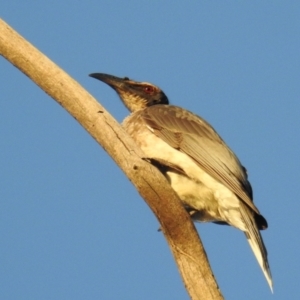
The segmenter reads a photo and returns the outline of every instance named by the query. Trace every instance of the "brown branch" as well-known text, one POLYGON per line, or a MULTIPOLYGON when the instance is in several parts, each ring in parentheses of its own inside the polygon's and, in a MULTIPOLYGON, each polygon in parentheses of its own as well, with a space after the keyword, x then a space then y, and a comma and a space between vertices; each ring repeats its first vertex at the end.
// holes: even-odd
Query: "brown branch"
POLYGON ((143 154, 133 141, 105 109, 86 91, 74 80, 0 19, 0 54, 24 73, 72 115, 107 152, 115 161, 135 186, 159 220, 161 227, 176 261, 188 293, 192 299, 216 300, 223 299, 210 268, 206 255, 194 226, 189 216, 181 204, 178 198, 162 174, 152 165, 141 159, 143 154))

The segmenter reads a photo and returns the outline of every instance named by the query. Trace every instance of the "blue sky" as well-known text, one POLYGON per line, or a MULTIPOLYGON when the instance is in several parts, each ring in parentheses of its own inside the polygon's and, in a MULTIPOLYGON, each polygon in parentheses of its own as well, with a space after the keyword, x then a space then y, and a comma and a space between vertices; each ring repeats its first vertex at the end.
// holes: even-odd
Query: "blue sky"
MULTIPOLYGON (((269 229, 263 233, 274 281, 274 296, 271 292, 243 234, 236 229, 212 224, 198 224, 197 226, 221 290, 226 299, 294 299, 299 297, 300 260, 299 175, 299 130, 300 4, 296 1, 166 1, 30 1, 4 1, 1 6, 1 17, 28 40, 67 72, 100 101, 119 122, 128 114, 113 90, 88 76, 89 72, 101 72, 156 84, 164 90, 172 103, 193 111, 209 121, 236 153, 248 170, 256 204, 269 223, 269 229)), ((0 299, 188 299, 174 262, 163 235, 157 232, 158 222, 125 176, 106 153, 72 117, 17 69, 1 57, 0 62, 1 87, 0 120, 1 149, 0 154, 0 267, 0 299)))

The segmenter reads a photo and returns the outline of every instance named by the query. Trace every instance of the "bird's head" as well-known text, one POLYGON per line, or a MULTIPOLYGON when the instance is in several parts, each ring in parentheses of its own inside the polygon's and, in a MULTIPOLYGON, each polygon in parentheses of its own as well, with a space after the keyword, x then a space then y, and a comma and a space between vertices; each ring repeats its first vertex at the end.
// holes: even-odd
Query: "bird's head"
POLYGON ((97 79, 104 82, 110 86, 116 91, 127 108, 132 112, 140 110, 153 105, 162 104, 169 104, 168 98, 161 89, 154 85, 146 82, 138 82, 131 80, 127 77, 121 78, 116 77, 111 75, 99 73, 94 73, 89 75, 89 76, 97 79))

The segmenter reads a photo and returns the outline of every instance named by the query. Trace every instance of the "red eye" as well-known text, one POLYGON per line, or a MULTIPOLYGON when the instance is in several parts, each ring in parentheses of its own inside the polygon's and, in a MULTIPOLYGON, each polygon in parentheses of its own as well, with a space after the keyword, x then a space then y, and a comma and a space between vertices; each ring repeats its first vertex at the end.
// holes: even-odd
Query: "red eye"
POLYGON ((148 94, 152 94, 154 91, 154 87, 150 86, 145 86, 144 88, 144 92, 146 92, 148 94))

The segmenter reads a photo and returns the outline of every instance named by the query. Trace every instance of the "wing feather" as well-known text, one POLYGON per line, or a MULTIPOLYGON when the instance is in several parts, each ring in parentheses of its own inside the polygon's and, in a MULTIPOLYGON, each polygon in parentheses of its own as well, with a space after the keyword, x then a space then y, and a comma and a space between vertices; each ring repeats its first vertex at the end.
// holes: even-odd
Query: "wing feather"
POLYGON ((142 111, 140 116, 156 135, 174 148, 186 154, 190 157, 206 172, 215 179, 223 184, 233 192, 243 201, 257 213, 260 214, 258 210, 253 203, 251 186, 247 179, 246 170, 235 155, 211 126, 205 120, 194 114, 179 107, 167 105, 157 105, 146 108, 148 109, 142 111))

